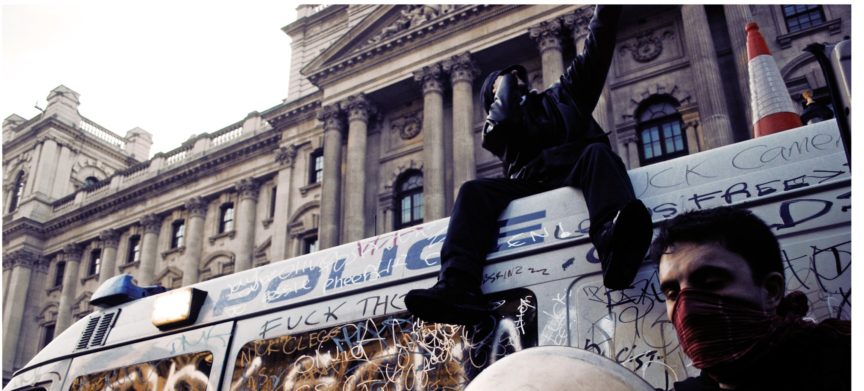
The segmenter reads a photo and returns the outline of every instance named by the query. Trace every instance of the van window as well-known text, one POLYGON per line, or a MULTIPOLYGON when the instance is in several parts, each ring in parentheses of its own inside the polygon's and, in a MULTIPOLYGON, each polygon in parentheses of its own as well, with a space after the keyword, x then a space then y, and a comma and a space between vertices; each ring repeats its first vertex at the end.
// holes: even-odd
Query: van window
POLYGON ((469 328, 451 325, 426 323, 412 317, 406 312, 364 319, 332 327, 306 332, 250 341, 241 348, 236 358, 231 384, 231 390, 314 389, 341 390, 345 389, 362 390, 396 389, 407 390, 430 390, 461 389, 484 368, 507 354, 537 345, 537 301, 533 293, 527 289, 514 289, 489 296, 496 315, 486 324, 469 328))
POLYGON ((70 390, 94 390, 119 389, 124 390, 128 389, 153 391, 174 390, 207 390, 209 377, 213 364, 213 354, 207 351, 176 356, 93 373, 77 377, 70 386, 70 390))

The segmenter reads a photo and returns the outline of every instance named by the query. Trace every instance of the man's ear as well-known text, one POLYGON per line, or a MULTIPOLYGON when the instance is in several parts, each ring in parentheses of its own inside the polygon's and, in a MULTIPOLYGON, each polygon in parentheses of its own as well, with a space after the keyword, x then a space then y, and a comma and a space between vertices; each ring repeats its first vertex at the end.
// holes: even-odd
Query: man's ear
POLYGON ((762 283, 762 287, 765 295, 764 300, 766 307, 772 310, 776 310, 785 295, 785 278, 780 272, 771 272, 765 276, 762 283))

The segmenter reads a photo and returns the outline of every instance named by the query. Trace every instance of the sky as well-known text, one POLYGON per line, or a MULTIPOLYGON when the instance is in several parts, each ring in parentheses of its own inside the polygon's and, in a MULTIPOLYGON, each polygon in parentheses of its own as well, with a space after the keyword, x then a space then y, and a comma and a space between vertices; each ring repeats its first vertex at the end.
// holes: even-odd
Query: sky
POLYGON ((5 118, 14 113, 28 119, 38 114, 37 105, 44 109, 49 92, 61 84, 80 93, 80 114, 123 137, 128 130, 138 127, 152 133, 154 144, 149 153, 166 152, 179 146, 192 135, 215 131, 244 119, 249 112, 266 110, 281 103, 287 96, 290 67, 290 37, 280 29, 296 19, 296 2, 271 0, 239 1, 146 1, 142 0, 88 1, 28 1, 0 0, 0 33, 0 117, 5 118))

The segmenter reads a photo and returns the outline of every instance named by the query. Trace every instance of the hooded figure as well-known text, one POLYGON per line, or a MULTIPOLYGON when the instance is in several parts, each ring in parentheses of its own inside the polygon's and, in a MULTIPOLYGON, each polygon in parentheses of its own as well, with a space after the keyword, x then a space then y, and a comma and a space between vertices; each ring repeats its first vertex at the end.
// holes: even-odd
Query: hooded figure
POLYGON ((455 202, 446 238, 441 251, 442 266, 438 282, 433 288, 412 290, 405 297, 406 308, 414 315, 426 321, 466 325, 475 324, 488 317, 488 307, 480 289, 482 270, 488 250, 495 245, 498 232, 497 218, 512 200, 564 186, 573 186, 582 190, 589 212, 591 226, 590 235, 601 261, 604 283, 609 289, 625 289, 631 284, 649 246, 652 232, 651 217, 644 205, 636 198, 623 162, 612 150, 607 136, 591 115, 603 89, 614 50, 617 24, 622 7, 598 5, 595 9, 583 51, 569 65, 559 80, 543 91, 528 90, 527 70, 522 65, 511 65, 490 73, 486 78, 480 92, 480 99, 487 115, 483 131, 483 146, 503 161, 504 177, 477 179, 463 183, 455 202))

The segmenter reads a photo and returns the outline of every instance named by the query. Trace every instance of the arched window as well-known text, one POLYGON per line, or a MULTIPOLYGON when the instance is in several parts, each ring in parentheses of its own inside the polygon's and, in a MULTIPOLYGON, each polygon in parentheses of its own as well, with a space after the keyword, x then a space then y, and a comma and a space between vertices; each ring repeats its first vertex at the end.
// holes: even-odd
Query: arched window
POLYGON ((171 249, 178 248, 184 246, 184 242, 185 220, 177 220, 172 223, 171 249))
POLYGON ((84 187, 87 188, 91 187, 99 183, 99 179, 94 176, 89 176, 85 178, 84 183, 84 187))
POLYGON ((24 178, 24 171, 19 171, 16 177, 12 191, 12 197, 9 208, 8 212, 10 213, 16 210, 20 203, 21 199, 23 195, 25 183, 24 178))
POLYGON ((640 158, 641 166, 685 155, 687 151, 686 133, 682 129, 681 116, 677 109, 678 103, 675 99, 667 96, 656 96, 650 98, 642 104, 637 113, 638 127, 638 134, 640 149, 640 158))
POLYGON ((401 175, 397 181, 395 188, 396 189, 395 200, 395 217, 394 228, 398 229, 418 224, 423 222, 423 177, 421 172, 416 170, 411 170, 401 175))
POLYGON ((219 233, 229 232, 234 230, 234 204, 229 202, 224 204, 220 208, 220 216, 219 233))

